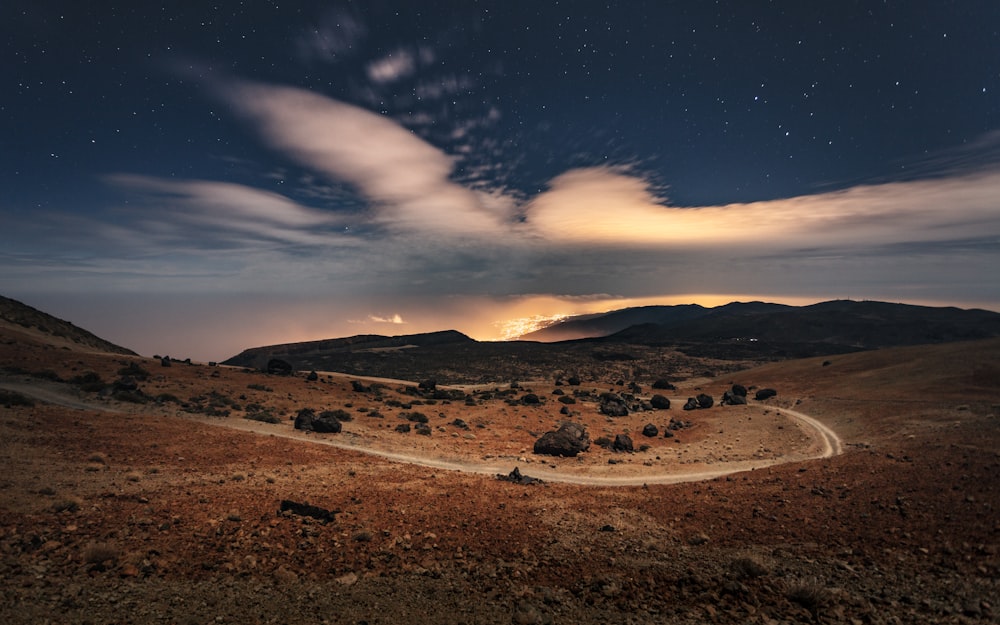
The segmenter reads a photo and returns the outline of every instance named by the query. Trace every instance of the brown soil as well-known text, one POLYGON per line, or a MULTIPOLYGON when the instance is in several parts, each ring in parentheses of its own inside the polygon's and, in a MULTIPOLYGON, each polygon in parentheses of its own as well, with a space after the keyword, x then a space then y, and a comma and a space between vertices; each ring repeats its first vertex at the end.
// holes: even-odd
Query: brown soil
POLYGON ((551 383, 523 383, 546 401, 540 406, 511 406, 500 400, 389 406, 415 399, 390 382, 381 397, 352 391, 348 378, 322 375, 317 383, 220 368, 78 352, 7 330, 0 337, 0 367, 35 375, 7 375, 6 385, 95 408, 86 411, 48 403, 0 408, 0 614, 6 622, 181 623, 548 623, 934 623, 993 622, 1000 602, 1000 412, 994 394, 1000 383, 1000 341, 912 348, 770 365, 719 379, 691 380, 675 399, 705 391, 717 398, 732 382, 779 389, 768 405, 683 412, 680 408, 610 420, 585 401, 571 406, 594 438, 626 431, 649 451, 619 455, 594 446, 580 459, 552 459, 531 454, 533 440, 561 420, 551 383), (184 401, 213 392, 226 418, 186 412, 175 402, 138 404, 100 399, 43 377, 67 379, 92 370, 108 382, 133 361, 153 374, 140 386, 147 396, 169 393, 184 401), (400 462, 318 442, 324 440, 426 459, 542 476, 650 478, 645 486, 587 486, 554 482, 525 487, 483 475, 400 462), (294 435, 288 418, 304 407, 348 410, 353 418, 339 435, 294 435), (814 432, 776 411, 782 406, 822 419, 844 439, 844 454, 812 461, 820 443, 814 432), (699 482, 655 484, 655 476, 763 461, 787 462, 699 482), (647 421, 662 427, 671 417, 694 422, 672 439, 646 439, 638 433, 647 421), (394 432, 401 414, 417 410, 430 417, 431 437, 394 432), (285 499, 337 511, 333 523, 278 511, 285 499), (246 421, 243 410, 252 402, 271 409, 279 424, 246 421), (468 422, 469 431, 450 425, 457 417, 468 422))

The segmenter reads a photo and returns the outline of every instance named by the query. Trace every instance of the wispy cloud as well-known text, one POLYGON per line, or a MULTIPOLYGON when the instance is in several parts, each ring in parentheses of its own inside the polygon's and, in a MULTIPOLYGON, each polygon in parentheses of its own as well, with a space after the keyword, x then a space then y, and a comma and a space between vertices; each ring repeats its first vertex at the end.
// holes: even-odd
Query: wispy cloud
POLYGON ((370 322, 397 325, 402 325, 406 323, 403 319, 399 313, 386 317, 374 315, 367 316, 370 322))
POLYGON ((300 163, 332 178, 352 184, 371 202, 375 221, 389 227, 411 231, 466 234, 492 232, 503 222, 483 207, 477 194, 450 180, 454 159, 413 134, 392 120, 355 106, 300 89, 240 81, 224 83, 218 91, 230 104, 244 115, 268 144, 300 163))
POLYGON ((963 176, 859 186, 845 190, 762 202, 699 207, 672 207, 667 198, 656 195, 644 179, 617 168, 574 169, 551 180, 548 189, 531 200, 525 210, 527 223, 553 243, 598 243, 623 247, 631 245, 666 246, 670 249, 795 248, 826 246, 850 248, 866 245, 885 245, 908 241, 931 241, 983 236, 1000 236, 1000 218, 996 198, 1000 196, 1000 171, 982 172, 963 176))
POLYGON ((408 50, 401 48, 368 64, 367 71, 369 79, 378 84, 391 83, 411 75, 415 72, 417 65, 416 55, 408 50))

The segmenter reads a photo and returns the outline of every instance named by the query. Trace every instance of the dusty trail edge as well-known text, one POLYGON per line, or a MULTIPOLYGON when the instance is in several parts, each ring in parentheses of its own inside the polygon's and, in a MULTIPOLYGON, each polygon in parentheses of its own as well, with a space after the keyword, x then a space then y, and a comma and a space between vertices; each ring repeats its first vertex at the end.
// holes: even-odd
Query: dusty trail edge
MULTIPOLYGON (((821 451, 810 456, 798 456, 791 460, 777 459, 731 462, 722 467, 692 472, 651 473, 643 475, 613 476, 591 476, 567 473, 535 465, 526 468, 524 473, 547 482, 589 486, 638 486, 652 484, 671 484, 704 481, 737 473, 770 467, 785 463, 828 458, 843 453, 842 439, 829 427, 813 417, 792 409, 769 406, 774 410, 798 422, 821 444, 821 451)), ((375 449, 361 445, 297 431, 280 431, 268 424, 244 420, 226 420, 189 417, 205 424, 259 434, 299 440, 366 454, 401 463, 437 469, 492 476, 510 473, 511 464, 487 464, 420 456, 375 449)), ((34 381, 1 379, 0 388, 18 392, 44 402, 78 410, 92 410, 116 413, 121 412, 107 406, 75 397, 60 385, 34 381)))

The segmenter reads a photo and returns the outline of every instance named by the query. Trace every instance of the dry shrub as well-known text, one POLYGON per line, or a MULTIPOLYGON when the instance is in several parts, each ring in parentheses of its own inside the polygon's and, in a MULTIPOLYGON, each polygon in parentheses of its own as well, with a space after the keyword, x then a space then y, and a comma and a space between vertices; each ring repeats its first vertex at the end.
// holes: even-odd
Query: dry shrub
POLYGON ((830 602, 830 592, 820 583, 814 579, 807 581, 800 581, 791 585, 786 592, 786 597, 791 601, 799 605, 811 613, 814 619, 818 617, 819 610, 830 602))

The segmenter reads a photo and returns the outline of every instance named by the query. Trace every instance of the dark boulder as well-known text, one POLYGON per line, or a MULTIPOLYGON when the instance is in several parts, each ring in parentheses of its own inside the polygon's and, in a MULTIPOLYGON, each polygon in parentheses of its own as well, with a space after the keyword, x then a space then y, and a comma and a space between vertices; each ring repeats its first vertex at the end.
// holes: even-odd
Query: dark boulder
POLYGON ((451 425, 458 428, 466 430, 470 429, 467 423, 463 419, 457 418, 451 422, 451 425))
POLYGON ((676 390, 676 387, 666 379, 657 379, 652 385, 652 389, 665 390, 676 390))
POLYGON ((712 407, 714 403, 713 398, 706 394, 702 393, 697 395, 696 400, 700 409, 707 409, 712 407))
POLYGON ((414 430, 416 434, 426 436, 431 436, 432 432, 431 428, 426 424, 422 423, 418 423, 414 425, 414 430))
POLYGON ((567 395, 563 395, 558 398, 558 402, 569 405, 572 404, 576 404, 576 399, 573 397, 567 395))
POLYGON ((655 409, 669 409, 671 404, 669 399, 662 395, 656 394, 651 397, 650 402, 651 407, 655 409))
POLYGON ((629 415, 629 409, 623 398, 613 393, 606 393, 601 396, 600 412, 611 417, 622 417, 629 415))
POLYGON ((696 398, 692 397, 688 399, 682 409, 686 411, 696 410, 700 408, 699 404, 696 398))
POLYGON ((308 431, 313 431, 313 423, 316 418, 315 411, 309 408, 304 408, 299 410, 294 421, 294 428, 299 430, 308 431))
POLYGON ((740 396, 745 397, 747 396, 747 389, 743 385, 737 384, 733 384, 731 389, 731 393, 736 396, 740 396))
POLYGON ((777 395, 777 390, 770 388, 765 388, 757 391, 755 395, 755 399, 759 401, 766 400, 773 397, 777 395))
POLYGON ((611 447, 613 450, 619 452, 633 452, 634 450, 632 439, 627 434, 617 434, 611 447))
POLYGON ((572 376, 567 379, 566 383, 571 386, 578 386, 582 383, 581 382, 580 378, 576 376, 572 376))
POLYGON ((745 405, 747 402, 745 395, 740 395, 736 394, 731 391, 725 391, 720 402, 721 405, 745 405))
POLYGON ((318 380, 320 378, 315 370, 312 370, 307 376, 307 381, 313 382, 318 380))
POLYGON ((647 437, 656 437, 659 433, 658 429, 655 425, 651 424, 646 424, 643 429, 642 434, 647 437))
POLYGON ((352 391, 360 393, 365 393, 371 390, 369 387, 357 380, 351 380, 352 391))
POLYGON ((558 430, 547 432, 535 442, 533 450, 535 454, 568 457, 574 457, 579 453, 587 450, 591 444, 585 428, 582 424, 568 422, 562 424, 558 430))
POLYGON ((405 434, 410 432, 411 428, 410 424, 406 423, 401 423, 396 426, 395 429, 396 432, 405 434))
POLYGON ((537 405, 541 403, 538 395, 533 393, 528 393, 521 397, 521 403, 525 405, 537 405))
POLYGON ((430 391, 436 390, 437 385, 437 381, 433 379, 429 379, 423 381, 418 384, 418 388, 421 390, 430 391))
POLYGON ((267 374, 288 376, 292 374, 293 368, 291 364, 281 359, 274 358, 268 361, 266 369, 267 374))
POLYGON ((509 482, 521 485, 534 485, 543 483, 542 479, 535 478, 521 474, 519 468, 515 467, 508 475, 498 474, 496 476, 498 480, 509 482))
POLYGON ((342 424, 340 419, 330 413, 325 412, 321 415, 313 419, 312 424, 312 431, 319 433, 340 433, 342 430, 342 424))

